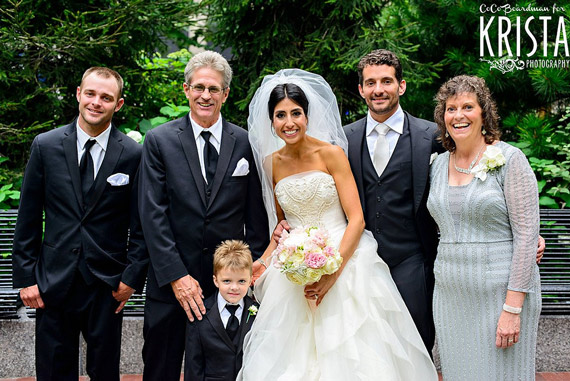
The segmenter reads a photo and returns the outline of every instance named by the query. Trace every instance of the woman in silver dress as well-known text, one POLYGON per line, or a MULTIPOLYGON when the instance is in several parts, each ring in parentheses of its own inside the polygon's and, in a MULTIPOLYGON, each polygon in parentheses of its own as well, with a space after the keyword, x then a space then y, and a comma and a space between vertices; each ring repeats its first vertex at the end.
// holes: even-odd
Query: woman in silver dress
POLYGON ((495 104, 483 79, 471 76, 458 76, 445 83, 436 96, 435 120, 440 130, 442 142, 447 152, 436 158, 431 169, 431 187, 427 206, 438 225, 441 235, 434 271, 436 283, 433 306, 443 376, 445 380, 534 380, 536 339, 541 303, 539 271, 535 261, 539 222, 538 192, 536 179, 523 153, 518 149, 499 140, 498 117, 495 104))

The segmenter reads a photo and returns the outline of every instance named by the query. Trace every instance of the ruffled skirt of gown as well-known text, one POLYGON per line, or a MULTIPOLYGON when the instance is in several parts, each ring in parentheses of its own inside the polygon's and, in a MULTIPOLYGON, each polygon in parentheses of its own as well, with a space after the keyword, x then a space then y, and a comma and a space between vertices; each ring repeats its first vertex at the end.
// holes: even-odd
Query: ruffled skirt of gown
POLYGON ((376 254, 376 243, 370 232, 364 231, 358 248, 348 262, 339 278, 318 307, 304 297, 303 286, 295 285, 276 269, 271 266, 256 283, 254 292, 261 304, 256 320, 244 343, 243 366, 237 380, 343 380, 437 380, 437 373, 413 322, 390 275, 389 268, 376 254))

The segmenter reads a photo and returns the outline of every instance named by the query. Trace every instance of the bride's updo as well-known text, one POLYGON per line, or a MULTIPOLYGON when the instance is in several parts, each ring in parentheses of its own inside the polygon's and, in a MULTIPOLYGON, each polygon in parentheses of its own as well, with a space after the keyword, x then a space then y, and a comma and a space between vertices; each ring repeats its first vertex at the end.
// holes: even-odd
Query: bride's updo
POLYGON ((269 119, 273 121, 273 116, 274 110, 277 104, 284 99, 289 99, 300 106, 301 106, 306 117, 308 117, 308 111, 309 103, 307 98, 303 90, 298 86, 289 82, 284 84, 279 84, 271 91, 268 103, 268 107, 269 119))

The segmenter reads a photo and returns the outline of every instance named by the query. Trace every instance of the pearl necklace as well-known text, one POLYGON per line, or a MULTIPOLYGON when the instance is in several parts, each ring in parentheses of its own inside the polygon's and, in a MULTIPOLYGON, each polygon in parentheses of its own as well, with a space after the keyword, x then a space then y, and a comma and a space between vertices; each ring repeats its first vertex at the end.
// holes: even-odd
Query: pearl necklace
POLYGON ((459 167, 456 164, 456 155, 454 152, 453 156, 454 162, 454 167, 457 172, 469 175, 473 174, 471 172, 484 148, 486 148, 486 143, 479 151, 472 162, 470 164, 468 168, 466 169, 459 167))

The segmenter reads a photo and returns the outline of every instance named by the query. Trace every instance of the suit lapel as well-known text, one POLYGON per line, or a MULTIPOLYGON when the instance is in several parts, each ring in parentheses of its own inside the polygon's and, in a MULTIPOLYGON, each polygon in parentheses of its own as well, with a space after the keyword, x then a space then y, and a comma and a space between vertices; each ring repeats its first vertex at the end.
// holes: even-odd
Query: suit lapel
POLYGON ((235 347, 232 341, 229 337, 222 322, 219 309, 218 310, 217 296, 216 292, 215 296, 210 299, 212 303, 210 308, 206 315, 206 317, 218 335, 230 348, 235 350, 235 347))
POLYGON ((365 138, 366 126, 366 118, 362 118, 356 126, 352 127, 350 135, 348 137, 349 146, 348 157, 352 167, 354 176, 359 194, 360 199, 363 209, 365 205, 363 173, 362 168, 362 154, 363 142, 365 138))
POLYGON ((85 214, 84 218, 90 213, 99 200, 107 184, 107 179, 112 173, 115 168, 123 150, 123 146, 121 143, 122 137, 116 128, 112 125, 104 158, 96 177, 88 199, 88 208, 85 214))
POLYGON ((427 128, 414 124, 409 115, 405 112, 405 123, 407 123, 409 127, 412 150, 412 174, 414 193, 414 212, 417 213, 419 207, 424 194, 428 175, 429 177, 429 158, 431 154, 432 142, 432 138, 427 132, 427 128))
POLYGON ((237 349, 238 356, 243 350, 243 343, 245 336, 250 330, 256 316, 249 316, 249 308, 253 305, 253 301, 250 297, 246 296, 244 298, 244 309, 242 315, 239 329, 238 334, 239 339, 237 349))
POLYGON ((204 205, 207 205, 205 193, 205 183, 200 166, 195 137, 189 121, 189 114, 183 119, 183 125, 180 126, 179 138, 186 158, 199 194, 204 205))
POLYGON ((76 122, 73 122, 66 127, 65 136, 62 141, 66 160, 72 184, 75 194, 77 200, 81 210, 83 209, 83 202, 78 158, 77 145, 77 141, 76 122))
POLYGON ((226 172, 229 165, 236 139, 226 121, 222 117, 222 137, 216 172, 214 177, 210 199, 208 206, 211 205, 219 190, 226 172))

